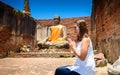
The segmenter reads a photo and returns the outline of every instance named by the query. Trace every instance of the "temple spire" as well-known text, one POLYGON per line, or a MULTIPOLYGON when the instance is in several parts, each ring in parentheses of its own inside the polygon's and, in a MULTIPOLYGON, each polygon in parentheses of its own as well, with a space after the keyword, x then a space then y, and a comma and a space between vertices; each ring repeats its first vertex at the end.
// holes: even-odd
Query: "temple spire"
POLYGON ((23 13, 24 13, 30 16, 31 14, 30 13, 29 0, 24 0, 24 4, 23 13))

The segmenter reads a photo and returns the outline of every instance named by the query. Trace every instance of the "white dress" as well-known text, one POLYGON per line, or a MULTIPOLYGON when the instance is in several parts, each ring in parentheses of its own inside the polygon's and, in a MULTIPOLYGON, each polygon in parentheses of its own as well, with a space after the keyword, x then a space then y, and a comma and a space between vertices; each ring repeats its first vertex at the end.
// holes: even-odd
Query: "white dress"
MULTIPOLYGON (((80 60, 80 59, 77 55, 76 58, 76 64, 72 66, 70 66, 66 67, 72 71, 74 71, 82 75, 95 75, 95 65, 94 56, 92 44, 91 39, 90 41, 90 45, 89 46, 87 55, 85 60, 84 61, 80 60)), ((81 41, 77 43, 77 50, 80 50, 82 42, 81 41)))

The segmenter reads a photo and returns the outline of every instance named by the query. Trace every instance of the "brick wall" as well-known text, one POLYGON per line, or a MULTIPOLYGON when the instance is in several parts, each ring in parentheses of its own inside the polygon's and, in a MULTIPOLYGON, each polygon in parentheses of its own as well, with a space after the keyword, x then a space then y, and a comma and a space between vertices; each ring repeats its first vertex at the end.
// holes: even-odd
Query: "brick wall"
POLYGON ((120 55, 120 20, 119 22, 120 16, 120 1, 118 0, 93 0, 92 15, 91 21, 92 36, 95 42, 93 43, 95 43, 94 46, 99 52, 103 52, 108 60, 109 60, 109 62, 113 63, 120 55))
POLYGON ((35 44, 36 27, 36 23, 34 19, 35 18, 29 17, 31 16, 26 15, 18 10, 15 9, 5 4, 0 1, 0 54, 4 52, 6 52, 10 50, 14 50, 14 49, 19 47, 19 45, 30 44, 32 46, 36 45, 35 44))

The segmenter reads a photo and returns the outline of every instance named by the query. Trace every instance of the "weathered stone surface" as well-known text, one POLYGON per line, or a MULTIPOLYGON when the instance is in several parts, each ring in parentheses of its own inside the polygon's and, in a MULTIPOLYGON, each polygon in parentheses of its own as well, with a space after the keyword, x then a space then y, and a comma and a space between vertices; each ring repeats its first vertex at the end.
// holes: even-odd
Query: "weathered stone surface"
POLYGON ((93 0, 93 3, 91 23, 92 24, 91 26, 92 30, 93 44, 97 51, 98 50, 99 52, 103 52, 104 53, 106 58, 107 58, 109 62, 113 63, 116 59, 117 60, 120 54, 120 30, 119 32, 120 26, 120 20, 119 22, 120 16, 120 0, 93 0))
POLYGON ((36 43, 36 38, 35 40, 36 34, 36 24, 35 20, 31 17, 27 15, 26 15, 20 11, 9 6, 10 5, 5 4, 0 1, 0 52, 1 54, 8 51, 12 50, 15 51, 13 50, 18 50, 18 48, 22 45, 26 44, 30 44, 33 48, 34 47, 36 43))
POLYGON ((108 73, 111 75, 120 75, 120 57, 119 55, 119 59, 114 62, 112 66, 108 67, 108 73))
POLYGON ((44 43, 46 40, 48 36, 48 27, 46 26, 37 25, 37 30, 36 28, 37 32, 36 35, 37 33, 37 40, 38 42, 36 43, 44 43))
POLYGON ((69 47, 68 42, 58 43, 45 42, 40 43, 42 42, 38 42, 39 51, 41 49, 60 49, 64 48, 68 49, 69 47))
POLYGON ((106 60, 103 53, 99 53, 95 55, 94 58, 96 63, 96 67, 100 67, 107 66, 107 58, 106 60))
POLYGON ((70 52, 51 52, 47 53, 43 52, 39 53, 35 52, 37 53, 31 52, 27 52, 29 53, 16 53, 9 55, 9 57, 18 58, 38 58, 42 57, 49 58, 61 58, 61 57, 65 58, 74 57, 74 54, 70 52))

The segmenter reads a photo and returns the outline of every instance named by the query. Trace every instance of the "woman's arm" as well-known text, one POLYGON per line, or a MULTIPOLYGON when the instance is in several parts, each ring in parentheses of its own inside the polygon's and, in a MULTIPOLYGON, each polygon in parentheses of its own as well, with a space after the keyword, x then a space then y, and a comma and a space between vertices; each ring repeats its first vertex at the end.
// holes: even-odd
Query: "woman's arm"
POLYGON ((90 42, 89 38, 83 38, 81 48, 82 49, 78 51, 81 51, 81 55, 77 57, 79 57, 82 61, 84 61, 87 55, 90 42))

